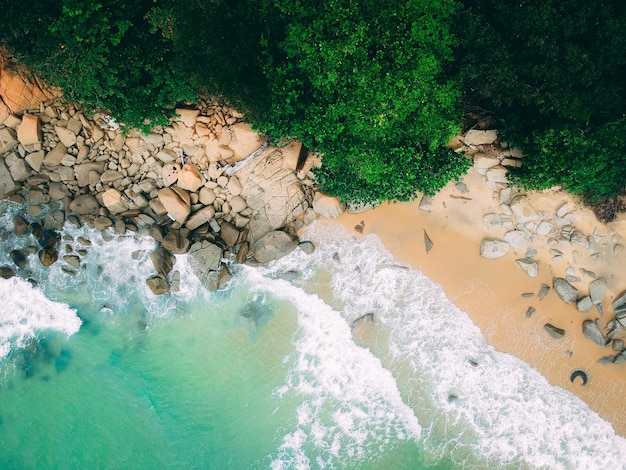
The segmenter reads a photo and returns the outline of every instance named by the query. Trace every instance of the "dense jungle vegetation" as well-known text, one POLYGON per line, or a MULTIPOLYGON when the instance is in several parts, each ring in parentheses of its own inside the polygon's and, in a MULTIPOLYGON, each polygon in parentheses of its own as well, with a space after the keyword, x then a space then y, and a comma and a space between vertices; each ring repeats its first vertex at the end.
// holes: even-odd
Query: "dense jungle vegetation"
POLYGON ((188 101, 201 94, 215 95, 244 112, 251 125, 275 139, 298 136, 309 148, 322 152, 324 164, 317 177, 324 190, 350 201, 367 202, 383 199, 409 200, 418 192, 433 193, 468 170, 466 158, 447 149, 445 143, 477 114, 488 116, 509 143, 524 148, 524 166, 511 176, 521 187, 541 189, 559 185, 593 204, 621 193, 626 180, 626 4, 621 0, 515 0, 255 0, 100 0, 32 0, 26 5, 14 1, 0 0, 3 17, 0 40, 19 61, 50 84, 62 87, 68 99, 90 110, 105 109, 130 126, 144 129, 167 122, 173 103, 188 101))

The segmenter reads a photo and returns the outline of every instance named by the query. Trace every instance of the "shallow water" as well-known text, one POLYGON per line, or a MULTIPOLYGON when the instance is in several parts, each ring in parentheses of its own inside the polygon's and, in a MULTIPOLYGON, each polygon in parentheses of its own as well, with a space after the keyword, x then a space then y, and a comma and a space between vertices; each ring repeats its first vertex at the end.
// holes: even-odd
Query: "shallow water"
MULTIPOLYGON (((79 234, 94 240, 76 276, 61 272, 62 260, 45 270, 31 254, 29 266, 38 287, 18 279, 0 280, 0 304, 8 306, 0 317, 0 468, 342 468, 625 468, 626 442, 578 398, 551 384, 528 365, 487 345, 477 327, 445 297, 440 287, 418 272, 401 267, 373 235, 356 240, 340 228, 317 225, 306 234, 318 247, 309 257, 299 250, 266 268, 241 267, 228 290, 208 294, 189 270, 185 256, 178 256, 175 268, 181 271, 181 291, 155 298, 143 281, 153 272, 148 254, 155 244, 129 236, 105 242, 97 233, 67 227, 63 244, 84 249, 75 240, 79 234), (350 328, 353 320, 372 312, 375 321, 350 328)), ((5 251, 34 242, 7 236, 3 243, 0 265, 9 263, 5 251)), ((1 227, 8 230, 15 207, 3 201, 1 227)))

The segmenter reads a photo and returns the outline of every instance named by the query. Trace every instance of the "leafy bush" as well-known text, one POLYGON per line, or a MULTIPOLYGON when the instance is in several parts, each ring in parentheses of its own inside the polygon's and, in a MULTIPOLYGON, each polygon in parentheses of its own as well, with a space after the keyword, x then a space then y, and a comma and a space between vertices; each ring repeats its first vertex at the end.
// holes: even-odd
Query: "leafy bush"
POLYGON ((132 126, 146 129, 167 122, 167 104, 194 98, 194 93, 179 71, 172 67, 169 43, 148 21, 148 16, 155 3, 150 0, 92 2, 94 1, 64 0, 56 2, 33 0, 26 7, 18 2, 3 1, 2 9, 4 20, 1 37, 10 52, 48 83, 62 88, 67 99, 90 109, 107 109, 119 120, 132 126))

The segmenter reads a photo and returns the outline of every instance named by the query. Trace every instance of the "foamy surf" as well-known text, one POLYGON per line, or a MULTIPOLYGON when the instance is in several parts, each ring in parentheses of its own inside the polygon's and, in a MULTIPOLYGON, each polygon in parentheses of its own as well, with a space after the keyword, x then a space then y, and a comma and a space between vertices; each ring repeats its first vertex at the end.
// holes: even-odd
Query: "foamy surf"
MULTIPOLYGON (((601 418, 576 396, 556 386, 552 386, 532 367, 512 356, 498 352, 486 343, 479 329, 446 297, 440 286, 417 271, 402 268, 374 235, 357 239, 349 236, 343 228, 316 225, 306 234, 319 246, 314 254, 308 256, 298 250, 261 271, 266 277, 275 278, 286 272, 302 273, 293 282, 302 292, 323 291, 338 313, 333 317, 330 308, 314 308, 310 294, 287 294, 291 288, 265 286, 277 295, 289 295, 301 311, 300 320, 304 331, 315 331, 320 337, 341 314, 343 331, 330 341, 298 339, 308 346, 296 345, 302 357, 309 358, 290 378, 288 389, 299 390, 310 383, 300 378, 315 371, 322 357, 351 342, 348 323, 368 312, 375 312, 377 339, 372 349, 376 359, 366 350, 354 358, 353 370, 385 367, 394 378, 388 389, 397 389, 423 429, 418 443, 424 462, 429 465, 446 464, 461 468, 607 468, 623 468, 626 461, 626 440, 616 434, 609 423, 601 418)), ((303 450, 311 432, 303 432, 299 425, 283 446, 303 450)), ((362 410, 375 409, 377 390, 366 396, 372 405, 362 405, 362 410)), ((316 402, 318 390, 311 389, 309 400, 316 402)), ((356 378, 347 373, 342 379, 351 384, 356 378)), ((300 457, 302 469, 312 463, 300 457)), ((332 439, 316 445, 332 447, 332 439)))
POLYGON ((78 331, 82 322, 76 314, 76 310, 70 308, 65 304, 51 301, 38 289, 32 287, 30 283, 19 278, 14 277, 10 279, 0 279, 0 339, 0 360, 10 352, 12 347, 24 347, 27 341, 36 337, 38 333, 48 329, 60 331, 69 336, 78 331))

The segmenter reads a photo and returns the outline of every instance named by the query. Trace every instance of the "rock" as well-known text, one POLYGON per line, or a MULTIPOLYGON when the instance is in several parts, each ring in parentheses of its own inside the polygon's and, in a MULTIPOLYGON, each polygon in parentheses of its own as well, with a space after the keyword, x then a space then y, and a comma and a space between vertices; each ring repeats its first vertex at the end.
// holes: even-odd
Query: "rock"
POLYGON ((292 252, 298 245, 298 242, 285 232, 277 230, 268 233, 255 242, 253 250, 255 259, 260 263, 264 263, 281 258, 292 252))
POLYGON ((245 200, 240 196, 235 196, 230 199, 231 211, 234 213, 239 213, 245 210, 247 206, 245 200))
POLYGON ((500 215, 501 214, 492 213, 488 213, 483 216, 483 222, 485 226, 489 229, 494 229, 502 226, 502 219, 500 215))
POLYGON ((118 190, 113 188, 110 188, 102 193, 102 201, 105 207, 113 214, 118 214, 123 212, 129 209, 129 205, 124 198, 124 196, 118 190))
POLYGON ((590 311, 593 306, 593 304, 590 297, 586 296, 577 301, 577 307, 578 311, 583 312, 585 313, 590 311))
POLYGON ((9 170, 11 174, 12 179, 16 182, 21 182, 27 180, 31 176, 31 172, 25 160, 19 157, 13 153, 6 156, 5 161, 9 166, 9 170))
POLYGON ((110 169, 105 171, 101 174, 100 181, 105 185, 107 185, 116 181, 120 180, 124 178, 124 175, 120 172, 116 170, 112 170, 110 169))
POLYGON ((14 270, 8 267, 4 266, 0 267, 0 278, 7 279, 9 279, 15 276, 15 274, 14 270))
POLYGON ((185 164, 179 172, 178 174, 177 183, 178 186, 183 189, 191 192, 195 192, 202 186, 204 178, 203 177, 195 166, 190 164, 185 164))
POLYGON ((63 261, 64 261, 71 266, 76 269, 80 269, 80 260, 79 256, 75 255, 64 255, 63 257, 63 261))
POLYGON ((462 140, 466 145, 471 146, 486 145, 494 143, 497 139, 497 130, 479 130, 471 129, 463 136, 462 140))
POLYGON ((246 262, 248 253, 249 253, 249 244, 247 241, 242 243, 241 244, 238 251, 237 250, 236 261, 237 263, 242 264, 246 262))
POLYGON ((47 247, 40 250, 38 255, 41 262, 43 266, 48 267, 55 263, 58 258, 58 254, 57 250, 51 247, 47 247))
POLYGON ((76 134, 69 129, 58 126, 54 126, 55 132, 59 138, 59 141, 66 147, 70 147, 76 144, 77 140, 76 134))
POLYGON ((240 231, 232 224, 225 221, 221 223, 220 236, 225 243, 229 247, 233 247, 237 244, 240 235, 240 231))
POLYGON ((524 232, 519 230, 513 230, 505 233, 503 240, 507 243, 512 247, 517 249, 523 247, 526 242, 526 237, 524 232))
POLYGON ((566 280, 562 278, 555 277, 553 280, 553 287, 561 299, 565 302, 569 304, 575 303, 578 299, 578 290, 573 286, 566 280))
POLYGON ((0 199, 11 196, 22 188, 14 181, 12 177, 9 169, 6 165, 4 159, 0 159, 0 199))
POLYGON ((24 219, 23 217, 18 215, 13 218, 14 230, 16 236, 20 237, 24 235, 29 232, 29 227, 27 223, 24 219))
POLYGON ((157 274, 150 277, 146 280, 146 283, 154 295, 163 295, 169 291, 169 285, 166 279, 160 275, 157 274))
MULTIPOLYGON (((255 133, 248 124, 239 123, 232 126, 231 131, 232 137, 228 147, 233 153, 233 158, 237 161, 245 158, 260 148, 264 141, 263 137, 255 133)), ((282 166, 282 159, 281 161, 281 168, 282 166)))
POLYGON ((163 165, 162 171, 162 175, 163 185, 167 187, 172 185, 176 183, 178 179, 181 169, 180 164, 174 162, 163 165))
POLYGON ((99 231, 103 232, 113 226, 113 223, 109 217, 103 216, 99 216, 94 219, 94 228, 99 231))
POLYGON ((39 117, 34 115, 24 114, 21 122, 17 129, 17 138, 20 144, 24 146, 37 144, 41 142, 41 130, 39 117))
POLYGON ((150 253, 150 257, 154 267, 158 274, 160 274, 165 277, 168 273, 172 271, 174 265, 176 260, 165 248, 159 247, 154 250, 150 253))
POLYGON ((618 364, 626 362, 626 350, 623 350, 622 352, 614 357, 613 362, 614 364, 618 364))
POLYGON ((242 188, 241 184, 239 180, 236 176, 231 176, 228 181, 226 185, 226 189, 229 191, 232 196, 239 196, 242 192, 242 188))
POLYGON ((172 150, 168 149, 161 150, 163 151, 158 152, 156 156, 161 162, 165 163, 169 163, 173 162, 177 159, 176 155, 172 150))
POLYGON ((97 215, 100 209, 100 205, 94 196, 90 195, 82 195, 77 197, 70 203, 69 208, 71 211, 79 215, 97 215))
POLYGON ((431 212, 432 208, 432 197, 424 195, 423 195, 419 203, 419 210, 426 212, 431 212))
POLYGON ((346 205, 340 202, 339 198, 330 196, 319 192, 315 194, 312 207, 314 211, 320 215, 329 219, 336 218, 344 212, 346 205))
POLYGON ((315 245, 310 241, 301 241, 298 245, 299 247, 305 254, 310 255, 315 251, 315 245))
POLYGON ((56 200, 62 200, 70 195, 70 192, 66 185, 60 182, 54 182, 49 185, 48 189, 48 193, 51 199, 56 200))
POLYGON ((218 246, 205 240, 203 241, 194 243, 191 247, 189 252, 192 269, 208 289, 217 288, 217 282, 219 278, 217 271, 220 265, 222 254, 222 249, 218 246))
POLYGON ((565 334, 564 330, 553 325, 547 322, 544 326, 544 330, 553 338, 558 339, 562 338, 565 334))
POLYGON ((215 214, 215 210, 212 206, 208 206, 203 208, 196 212, 191 215, 185 224, 186 228, 190 230, 194 230, 204 224, 208 222, 213 218, 215 214))
POLYGON ((10 256, 13 262, 18 268, 22 268, 26 266, 28 262, 28 254, 26 251, 22 250, 13 250, 10 252, 10 256))
POLYGON ((615 351, 620 351, 624 350, 624 340, 620 339, 614 339, 612 343, 612 349, 615 351))
POLYGON ((176 108, 175 112, 178 116, 175 119, 181 122, 186 126, 190 128, 194 127, 196 123, 200 110, 196 109, 176 108))
POLYGON ((67 148, 61 143, 57 143, 55 147, 50 151, 46 155, 43 161, 43 165, 48 168, 53 168, 58 167, 61 163, 64 157, 67 153, 67 148))
POLYGON ((74 169, 76 179, 79 187, 84 187, 90 185, 90 173, 94 172, 98 173, 98 181, 105 170, 105 162, 86 162, 75 166, 74 169))
POLYGON ((569 206, 567 202, 565 202, 560 205, 559 206, 556 211, 556 216, 562 218, 567 214, 569 210, 569 206))
POLYGON ((185 253, 189 250, 190 242, 188 238, 180 235, 180 230, 172 229, 163 237, 161 242, 163 247, 171 253, 176 254, 180 254, 185 253))
POLYGON ((353 330, 359 328, 360 326, 367 325, 373 325, 374 323, 374 314, 372 313, 368 313, 356 319, 351 323, 351 329, 353 330))
POLYGON ((591 300, 594 305, 598 305, 602 303, 604 299, 606 293, 607 287, 607 281, 603 278, 598 278, 589 284, 589 295, 591 300))
POLYGON ((501 257, 507 254, 509 250, 509 244, 501 240, 495 239, 482 239, 480 247, 480 255, 488 259, 493 259, 501 257))
POLYGON ((600 346, 605 346, 605 339, 602 333, 596 324, 593 320, 585 320, 582 325, 582 331, 584 336, 600 346))
POLYGON ((423 234, 424 240, 425 250, 427 254, 431 251, 433 247, 433 243, 425 229, 423 230, 423 234))
POLYGON ((524 224, 528 222, 536 221, 542 219, 538 212, 534 209, 530 203, 525 197, 521 196, 516 196, 511 200, 510 207, 512 212, 515 219, 518 224, 524 224))
POLYGON ((551 223, 546 221, 542 221, 542 223, 541 221, 537 227, 536 232, 536 233, 543 236, 547 236, 554 229, 554 225, 551 223))
POLYGON ((214 190, 206 187, 202 187, 200 190, 199 195, 199 202, 206 206, 211 205, 215 201, 216 197, 214 190))
POLYGON ((18 141, 14 129, 4 128, 0 130, 0 155, 6 154, 15 148, 18 144, 18 141))
POLYGON ((40 171, 44 161, 45 153, 42 149, 40 151, 29 153, 25 158, 26 163, 36 172, 40 171))
POLYGON ((187 192, 177 187, 171 188, 163 188, 158 193, 158 198, 170 216, 180 224, 184 224, 191 211, 190 204, 190 198, 187 192))
POLYGON ((473 161, 476 172, 482 175, 486 175, 488 170, 499 165, 500 163, 499 159, 485 154, 481 153, 474 155, 474 161, 473 161))
POLYGON ((65 213, 59 210, 57 211, 50 212, 45 216, 44 223, 44 228, 47 230, 58 230, 58 231, 62 230, 65 222, 65 213))
POLYGON ((529 277, 533 278, 538 276, 539 262, 531 259, 517 259, 516 261, 519 266, 524 270, 529 277))
POLYGON ((487 170, 486 175, 488 181, 494 183, 504 183, 504 184, 508 183, 507 175, 508 169, 502 165, 498 165, 487 170))

